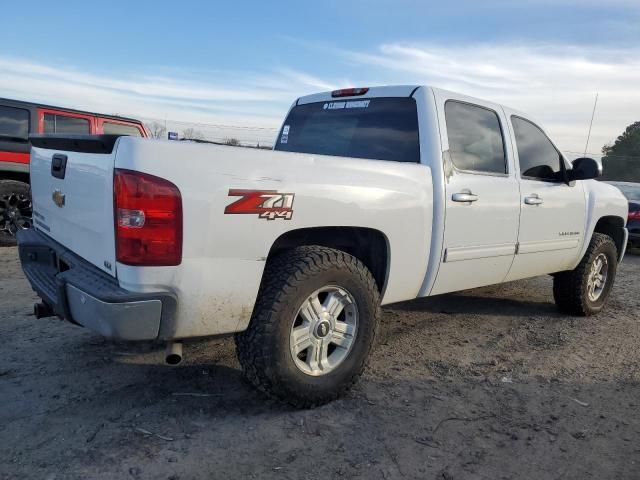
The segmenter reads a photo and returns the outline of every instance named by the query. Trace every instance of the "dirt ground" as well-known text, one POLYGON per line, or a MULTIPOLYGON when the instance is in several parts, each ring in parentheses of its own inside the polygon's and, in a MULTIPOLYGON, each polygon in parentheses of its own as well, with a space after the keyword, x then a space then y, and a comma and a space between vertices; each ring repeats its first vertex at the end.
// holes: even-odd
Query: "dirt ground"
POLYGON ((0 256, 0 479, 9 479, 330 479, 334 478, 395 479, 640 479, 640 255, 628 255, 623 263, 607 310, 596 317, 581 319, 558 315, 552 302, 550 276, 385 307, 381 337, 365 376, 346 398, 315 410, 297 411, 268 401, 242 381, 232 339, 202 341, 185 346, 185 363, 176 369, 162 365, 163 347, 109 342, 87 331, 54 319, 36 320, 30 313, 35 298, 21 273, 14 249, 1 249, 0 256))

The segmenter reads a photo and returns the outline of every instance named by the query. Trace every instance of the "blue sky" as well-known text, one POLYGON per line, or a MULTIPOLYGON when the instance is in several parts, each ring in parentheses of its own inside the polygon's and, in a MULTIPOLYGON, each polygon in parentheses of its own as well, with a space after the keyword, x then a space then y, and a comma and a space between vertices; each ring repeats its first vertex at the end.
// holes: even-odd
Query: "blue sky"
POLYGON ((0 34, 0 96, 29 99, 74 107, 168 121, 173 130, 193 122, 208 135, 268 139, 295 97, 311 92, 352 85, 427 83, 498 101, 529 112, 541 119, 565 150, 583 149, 595 92, 601 93, 590 150, 597 151, 640 115, 640 0, 578 0, 462 1, 371 0, 308 2, 294 1, 176 2, 111 2, 100 7, 92 2, 12 2, 3 6, 0 34), (252 128, 209 127, 213 124, 252 128))

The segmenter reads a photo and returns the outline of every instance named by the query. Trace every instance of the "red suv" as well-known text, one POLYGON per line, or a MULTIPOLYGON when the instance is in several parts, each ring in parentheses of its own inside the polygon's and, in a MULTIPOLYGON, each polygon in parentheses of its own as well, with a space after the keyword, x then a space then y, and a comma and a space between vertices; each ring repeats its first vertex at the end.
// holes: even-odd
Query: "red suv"
POLYGON ((99 134, 115 134, 148 137, 148 132, 139 120, 61 108, 0 98, 0 246, 15 245, 15 231, 31 227, 31 202, 29 188, 29 166, 30 146, 28 138, 30 133, 99 134))

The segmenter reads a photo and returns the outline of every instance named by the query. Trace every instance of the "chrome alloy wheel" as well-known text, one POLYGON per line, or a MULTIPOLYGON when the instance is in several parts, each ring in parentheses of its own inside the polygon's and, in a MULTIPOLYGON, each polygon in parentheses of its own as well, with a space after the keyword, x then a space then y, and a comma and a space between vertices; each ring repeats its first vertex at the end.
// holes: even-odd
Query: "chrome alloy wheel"
POLYGON ((295 364, 304 373, 313 376, 319 376, 327 374, 337 367, 346 359, 352 348, 355 341, 358 325, 358 310, 353 296, 346 290, 338 286, 329 285, 315 291, 307 298, 299 309, 293 321, 290 333, 290 351, 295 364))
POLYGON ((5 195, 0 196, 0 233, 4 231, 11 236, 15 236, 18 230, 27 229, 31 227, 31 222, 32 208, 30 196, 20 193, 10 193, 5 195))
POLYGON ((608 274, 608 261, 606 255, 602 253, 596 256, 596 257, 592 263, 587 283, 587 293, 590 301, 594 302, 598 300, 605 288, 608 274))

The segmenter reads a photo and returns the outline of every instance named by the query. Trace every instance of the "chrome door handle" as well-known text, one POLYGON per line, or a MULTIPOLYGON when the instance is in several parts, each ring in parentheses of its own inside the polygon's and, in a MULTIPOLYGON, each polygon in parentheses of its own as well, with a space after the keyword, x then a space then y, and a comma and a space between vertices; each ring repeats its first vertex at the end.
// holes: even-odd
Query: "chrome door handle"
POLYGON ((543 199, 541 198, 537 195, 530 195, 532 196, 525 197, 524 202, 525 204, 530 205, 538 205, 543 204, 543 199))
POLYGON ((454 193, 452 196, 452 201, 457 202, 467 203, 468 202, 474 202, 478 200, 478 196, 471 193, 465 193, 462 192, 458 193, 454 193))

